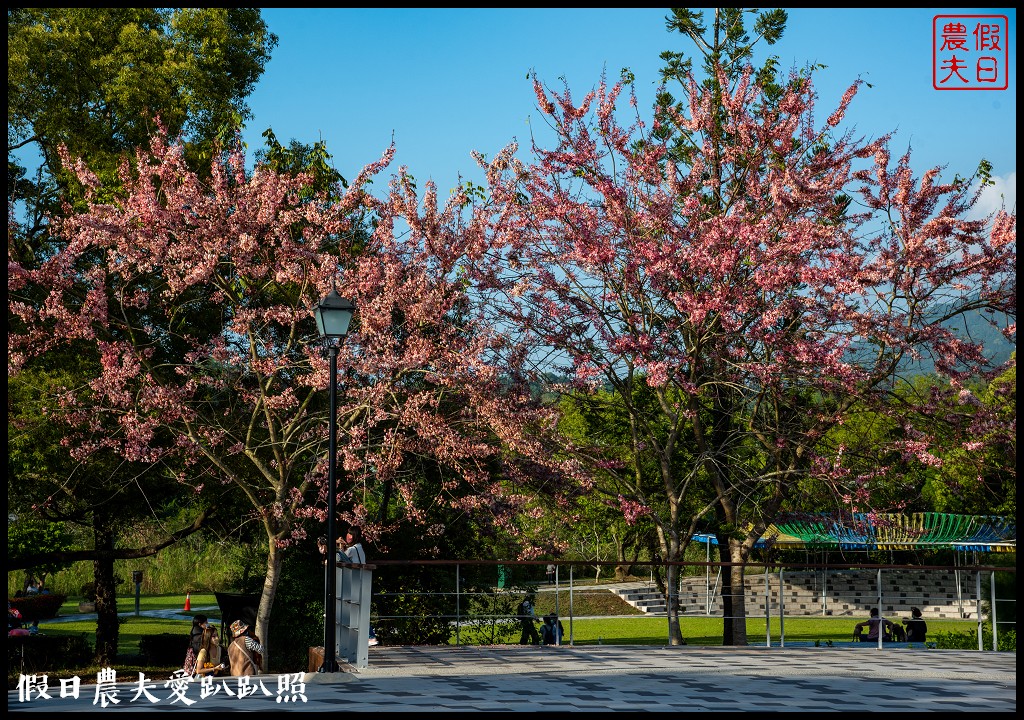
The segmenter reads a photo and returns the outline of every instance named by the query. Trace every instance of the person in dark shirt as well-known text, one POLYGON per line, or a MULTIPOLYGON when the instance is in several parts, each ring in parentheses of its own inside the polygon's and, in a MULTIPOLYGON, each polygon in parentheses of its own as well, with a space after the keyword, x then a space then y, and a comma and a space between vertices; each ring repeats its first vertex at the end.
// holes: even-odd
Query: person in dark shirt
POLYGON ((530 597, 527 597, 522 600, 517 609, 517 613, 521 626, 520 644, 539 645, 540 641, 535 624, 536 619, 534 607, 530 597))
POLYGON ((903 621, 906 631, 906 638, 907 642, 924 642, 927 631, 927 623, 923 620, 921 610, 914 606, 911 610, 912 618, 903 621))

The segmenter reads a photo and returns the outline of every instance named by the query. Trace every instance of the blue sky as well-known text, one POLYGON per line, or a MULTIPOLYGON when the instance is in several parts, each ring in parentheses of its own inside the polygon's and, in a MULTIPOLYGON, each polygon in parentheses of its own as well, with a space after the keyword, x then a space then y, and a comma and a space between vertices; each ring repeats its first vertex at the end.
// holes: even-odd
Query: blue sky
MULTIPOLYGON (((642 110, 650 109, 664 50, 694 53, 688 39, 664 29, 668 8, 330 9, 263 8, 263 17, 280 40, 249 102, 254 114, 244 137, 252 150, 262 145, 261 133, 270 126, 280 140, 325 141, 339 171, 351 179, 362 166, 377 159, 394 137, 398 153, 388 174, 404 164, 418 180, 434 179, 443 197, 462 178, 481 179, 470 154, 473 149, 491 157, 515 138, 525 159, 531 131, 543 133, 528 72, 535 71, 548 85, 559 86, 563 77, 577 98, 597 85, 604 68, 613 80, 625 66, 634 73, 642 110)), ((758 59, 777 54, 783 69, 817 62, 828 66, 815 74, 820 101, 817 117, 823 121, 851 82, 860 77, 873 86, 863 89, 848 112, 846 126, 869 138, 895 131, 891 152, 897 157, 910 145, 916 174, 936 165, 949 166, 944 177, 973 172, 982 157, 992 162, 1000 192, 1015 209, 1016 151, 1016 14, 1013 8, 841 9, 789 9, 789 22, 782 40, 772 47, 759 45, 758 59), (1006 15, 1008 20, 1007 90, 936 90, 933 86, 933 18, 937 15, 1006 15)))

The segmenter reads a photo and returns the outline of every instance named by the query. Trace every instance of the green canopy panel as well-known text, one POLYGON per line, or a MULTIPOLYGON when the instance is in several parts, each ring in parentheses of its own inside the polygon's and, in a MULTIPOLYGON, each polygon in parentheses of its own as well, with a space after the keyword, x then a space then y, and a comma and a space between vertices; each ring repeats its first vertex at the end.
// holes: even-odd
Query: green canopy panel
MULTIPOLYGON (((857 513, 839 518, 822 514, 815 516, 802 515, 790 517, 769 526, 754 547, 761 548, 779 547, 786 548, 872 550, 904 550, 930 548, 949 548, 965 551, 992 552, 1010 552, 1016 549, 1016 523, 998 516, 975 516, 940 513, 857 513)), ((718 545, 717 538, 711 534, 702 533, 694 536, 695 541, 718 545)))

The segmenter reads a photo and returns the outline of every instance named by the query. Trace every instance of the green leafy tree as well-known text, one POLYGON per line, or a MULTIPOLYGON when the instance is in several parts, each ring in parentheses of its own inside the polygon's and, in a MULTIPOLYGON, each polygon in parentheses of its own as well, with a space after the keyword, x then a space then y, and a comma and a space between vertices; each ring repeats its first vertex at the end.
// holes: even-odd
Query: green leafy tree
MULTIPOLYGON (((244 99, 251 93, 277 41, 255 8, 15 8, 8 10, 8 153, 9 259, 27 269, 37 268, 67 243, 67 237, 50 237, 51 221, 65 213, 65 202, 82 209, 83 188, 63 164, 62 149, 86 160, 104 182, 106 200, 119 195, 118 166, 124 156, 148 141, 158 119, 168 131, 186 140, 185 153, 196 166, 208 169, 217 140, 229 137, 251 116, 244 99)), ((42 562, 40 554, 93 560, 96 570, 98 623, 96 652, 103 658, 115 651, 117 626, 112 559, 136 552, 154 552, 178 536, 177 532, 147 548, 118 548, 117 529, 140 513, 146 515, 145 497, 132 491, 140 478, 165 478, 169 468, 146 463, 131 464, 98 454, 85 462, 74 461, 59 441, 67 430, 38 410, 57 407, 61 396, 84 398, 99 371, 100 359, 94 348, 78 345, 73 353, 56 352, 32 362, 33 373, 18 381, 9 379, 10 415, 22 424, 9 432, 20 453, 8 478, 16 478, 18 498, 35 498, 36 504, 21 513, 63 518, 91 527, 91 548, 59 552, 56 547, 17 558, 17 563, 42 562)), ((11 314, 8 327, 19 328, 18 318, 11 314)), ((39 302, 41 297, 28 291, 27 302, 39 302)))
POLYGON ((960 403, 941 403, 930 420, 941 427, 947 424, 951 416, 962 420, 958 425, 966 429, 958 433, 955 426, 946 433, 943 447, 936 452, 943 462, 930 473, 922 489, 923 496, 931 503, 936 511, 980 515, 999 515, 1009 518, 1016 518, 1016 417, 1015 366, 987 382, 979 382, 964 390, 959 396, 967 401, 960 403))
MULTIPOLYGON (((166 519, 165 514, 176 505, 180 490, 167 466, 161 463, 127 462, 109 452, 99 452, 84 462, 74 459, 71 439, 61 424, 52 420, 54 398, 88 394, 89 356, 55 353, 43 359, 51 361, 61 357, 62 368, 45 368, 41 362, 9 378, 8 453, 8 545, 8 568, 51 572, 79 561, 93 562, 97 609, 96 656, 99 662, 112 662, 116 656, 118 631, 114 560, 147 557, 200 529, 208 514, 199 506, 190 513, 192 520, 176 530, 169 529, 143 546, 122 544, 121 529, 139 518, 166 519)), ((185 498, 199 499, 191 492, 185 498)))
MULTIPOLYGON (((613 549, 619 564, 614 572, 620 578, 628 571, 630 557, 635 562, 643 552, 652 560, 657 548, 672 546, 672 537, 693 535, 698 520, 712 504, 713 498, 693 490, 671 495, 662 492, 664 473, 683 477, 696 462, 691 445, 670 441, 680 430, 668 424, 660 408, 659 392, 643 381, 641 372, 640 381, 630 384, 631 394, 627 397, 620 391, 602 390, 592 393, 574 392, 561 400, 560 432, 577 450, 588 458, 588 464, 596 468, 595 478, 601 490, 599 494, 579 497, 581 527, 599 527, 613 549), (634 504, 645 509, 639 513, 627 511, 634 504), (679 525, 691 524, 680 534, 679 525)), ((667 403, 679 402, 673 390, 668 389, 667 403)))
POLYGON ((23 221, 21 231, 10 237, 18 261, 29 265, 46 244, 47 216, 59 211, 61 200, 82 198, 71 175, 63 169, 58 147, 65 144, 73 156, 85 158, 94 171, 107 182, 115 180, 117 166, 123 154, 147 143, 157 116, 173 136, 181 135, 190 141, 187 151, 196 167, 208 167, 215 140, 228 138, 252 115, 244 99, 250 95, 278 41, 268 30, 257 8, 15 8, 8 10, 8 193, 23 221))
MULTIPOLYGON (((27 519, 15 516, 8 518, 7 532, 8 536, 7 549, 8 555, 26 557, 40 547, 59 552, 69 550, 73 547, 66 525, 60 522, 47 523, 31 517, 27 519)), ((23 590, 30 579, 35 578, 44 584, 47 576, 65 569, 71 565, 69 561, 38 562, 27 569, 23 590)))

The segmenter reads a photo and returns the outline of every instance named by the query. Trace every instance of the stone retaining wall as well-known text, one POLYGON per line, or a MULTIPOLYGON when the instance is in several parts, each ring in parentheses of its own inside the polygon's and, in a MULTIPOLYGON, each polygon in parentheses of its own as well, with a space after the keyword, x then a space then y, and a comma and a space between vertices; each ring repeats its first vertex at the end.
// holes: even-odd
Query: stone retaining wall
MULTIPOLYGON (((763 615, 769 603, 771 615, 777 615, 783 606, 787 616, 811 615, 866 616, 870 609, 879 605, 878 575, 876 570, 830 570, 826 571, 783 571, 783 589, 780 598, 779 573, 768 574, 770 598, 766 604, 764 574, 747 574, 745 586, 747 612, 752 615, 763 615)), ((973 572, 955 573, 951 571, 906 570, 882 570, 881 611, 884 616, 909 616, 911 607, 920 607, 925 618, 976 618, 978 610, 976 577, 973 572)), ((682 578, 680 600, 686 614, 706 614, 709 595, 706 576, 682 578)), ((654 588, 619 592, 631 604, 650 613, 665 613, 664 600, 654 588)), ((721 615, 720 581, 713 573, 710 578, 711 614, 721 615)), ((990 586, 988 573, 982 573, 981 598, 987 601, 990 586)))

